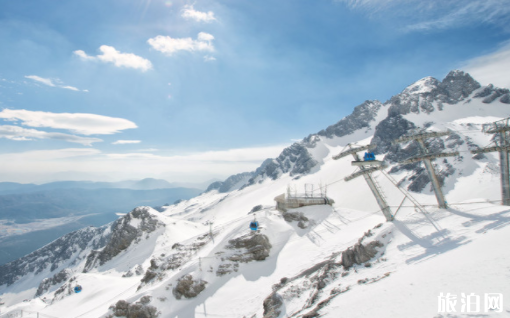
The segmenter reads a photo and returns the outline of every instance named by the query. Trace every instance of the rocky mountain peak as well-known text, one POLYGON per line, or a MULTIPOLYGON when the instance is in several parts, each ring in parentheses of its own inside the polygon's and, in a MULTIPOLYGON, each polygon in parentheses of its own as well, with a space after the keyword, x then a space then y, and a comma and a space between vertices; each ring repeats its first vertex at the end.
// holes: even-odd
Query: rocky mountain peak
POLYGON ((473 91, 481 87, 480 83, 473 79, 469 74, 459 70, 453 70, 444 78, 440 85, 440 86, 444 91, 451 101, 459 101, 470 95, 473 91))
POLYGON ((403 91, 403 93, 412 94, 420 94, 429 93, 435 89, 440 86, 441 82, 440 82, 436 79, 432 77, 425 77, 410 85, 403 91))

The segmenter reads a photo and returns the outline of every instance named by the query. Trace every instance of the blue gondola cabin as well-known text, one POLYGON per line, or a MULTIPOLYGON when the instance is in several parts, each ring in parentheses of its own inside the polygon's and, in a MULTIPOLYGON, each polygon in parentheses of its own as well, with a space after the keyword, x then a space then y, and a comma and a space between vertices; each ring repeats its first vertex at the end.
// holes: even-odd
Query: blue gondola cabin
POLYGON ((365 152, 364 157, 364 161, 373 161, 375 160, 375 156, 373 152, 365 152))

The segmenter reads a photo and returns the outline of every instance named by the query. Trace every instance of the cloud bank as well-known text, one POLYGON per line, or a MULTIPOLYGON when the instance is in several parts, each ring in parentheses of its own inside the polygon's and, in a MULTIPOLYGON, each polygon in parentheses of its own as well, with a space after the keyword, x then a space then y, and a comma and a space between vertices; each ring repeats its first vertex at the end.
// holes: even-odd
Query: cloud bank
POLYGON ((481 56, 466 62, 461 68, 470 73, 476 80, 485 85, 489 84, 493 84, 498 87, 505 88, 510 88, 510 78, 508 75, 508 70, 510 70, 510 42, 508 42, 495 52, 487 55, 481 56))
POLYGON ((137 124, 125 119, 85 113, 55 113, 39 111, 17 110, 4 109, 0 113, 0 119, 11 121, 21 121, 21 125, 32 127, 42 127, 67 130, 75 133, 84 135, 105 134, 114 134, 126 129, 137 128, 137 124))
POLYGON ((60 140, 74 143, 78 143, 87 146, 91 146, 95 142, 101 142, 102 139, 78 136, 55 132, 46 132, 33 129, 28 129, 17 126, 7 125, 0 125, 0 138, 10 139, 11 140, 24 141, 38 139, 47 139, 60 140))
POLYGON ((224 178, 243 171, 254 171, 266 158, 278 156, 286 145, 235 149, 217 151, 210 151, 177 156, 156 155, 140 151, 131 153, 104 153, 96 149, 90 148, 77 149, 73 148, 56 150, 32 151, 16 153, 0 154, 0 181, 29 182, 45 182, 57 180, 70 180, 77 176, 76 180, 83 180, 85 175, 89 180, 114 181, 132 179, 140 179, 150 177, 172 180, 180 180, 184 178, 190 182, 201 182, 215 178, 224 178))

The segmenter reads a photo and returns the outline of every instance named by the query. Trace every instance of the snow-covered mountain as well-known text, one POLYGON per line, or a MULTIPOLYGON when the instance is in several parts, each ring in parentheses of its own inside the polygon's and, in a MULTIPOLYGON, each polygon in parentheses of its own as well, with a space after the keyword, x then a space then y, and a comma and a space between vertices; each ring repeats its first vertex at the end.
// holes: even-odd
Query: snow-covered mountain
POLYGON ((84 229, 70 234, 23 258, 0 267, 0 312, 12 315, 20 313, 45 317, 273 317, 472 317, 507 317, 510 313, 510 249, 497 247, 510 239, 510 209, 500 205, 499 161, 497 154, 471 155, 470 150, 489 145, 492 136, 481 134, 481 124, 510 116, 510 91, 491 86, 483 87, 463 71, 451 71, 443 81, 428 77, 414 83, 386 102, 366 101, 339 122, 288 147, 275 159, 267 159, 256 171, 233 176, 221 183, 212 184, 206 192, 194 198, 168 206, 162 214, 148 207, 140 207, 106 227, 84 229), (403 165, 397 163, 419 153, 414 141, 395 146, 392 141, 408 133, 419 131, 444 131, 453 131, 448 137, 427 139, 428 148, 434 151, 459 151, 459 156, 434 160, 450 208, 439 210, 426 172, 419 163, 403 165), (376 146, 377 159, 387 161, 389 168, 373 174, 396 218, 387 223, 363 178, 344 181, 354 170, 349 157, 333 160, 349 144, 366 145, 371 143, 376 146), (288 192, 301 191, 309 184, 335 202, 331 205, 306 206, 281 212, 275 209, 274 197, 288 192), (247 225, 255 218, 261 225, 259 232, 251 232, 247 225), (420 205, 416 206, 403 195, 408 191, 420 205), (82 286, 82 293, 73 293, 73 287, 82 286))

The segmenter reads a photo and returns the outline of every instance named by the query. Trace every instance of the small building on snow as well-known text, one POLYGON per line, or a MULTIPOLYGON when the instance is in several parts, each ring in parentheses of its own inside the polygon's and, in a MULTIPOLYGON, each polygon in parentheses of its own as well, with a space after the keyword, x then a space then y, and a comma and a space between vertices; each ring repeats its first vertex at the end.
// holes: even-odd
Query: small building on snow
POLYGON ((315 205, 334 205, 334 200, 326 196, 318 196, 296 195, 287 195, 284 193, 274 198, 276 202, 276 209, 283 212, 287 211, 287 209, 299 208, 300 207, 315 205))

